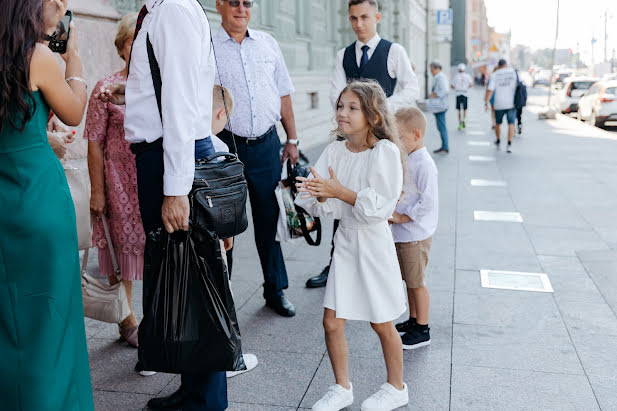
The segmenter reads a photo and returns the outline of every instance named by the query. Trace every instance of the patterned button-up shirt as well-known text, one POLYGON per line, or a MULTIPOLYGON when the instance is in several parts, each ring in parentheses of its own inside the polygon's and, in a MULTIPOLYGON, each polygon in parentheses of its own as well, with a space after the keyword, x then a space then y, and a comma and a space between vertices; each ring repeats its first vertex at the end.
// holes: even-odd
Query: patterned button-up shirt
POLYGON ((279 46, 275 39, 269 34, 254 30, 248 30, 248 35, 240 44, 230 36, 222 26, 213 37, 218 69, 215 81, 220 82, 231 91, 234 101, 234 109, 231 119, 231 129, 237 136, 253 138, 264 134, 281 119, 281 98, 295 92, 279 46))

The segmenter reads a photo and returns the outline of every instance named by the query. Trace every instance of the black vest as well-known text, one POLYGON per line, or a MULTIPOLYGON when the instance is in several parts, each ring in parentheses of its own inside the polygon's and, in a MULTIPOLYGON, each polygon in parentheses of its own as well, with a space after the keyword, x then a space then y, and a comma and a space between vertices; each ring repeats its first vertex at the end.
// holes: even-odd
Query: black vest
POLYGON ((387 97, 392 96, 398 80, 390 77, 388 70, 388 56, 392 43, 384 39, 381 39, 374 51, 367 65, 361 71, 358 66, 356 58, 355 42, 346 48, 343 61, 343 66, 348 82, 357 79, 369 79, 376 80, 380 85, 384 91, 387 97))

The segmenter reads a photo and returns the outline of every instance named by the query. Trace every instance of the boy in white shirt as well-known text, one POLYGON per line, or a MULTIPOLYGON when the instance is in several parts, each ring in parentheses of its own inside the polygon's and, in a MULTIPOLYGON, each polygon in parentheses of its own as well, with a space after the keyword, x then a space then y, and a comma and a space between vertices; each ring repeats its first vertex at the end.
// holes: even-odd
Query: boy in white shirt
POLYGON ((456 96, 456 108, 458 112, 458 117, 459 123, 458 130, 465 128, 466 113, 468 106, 468 101, 467 92, 473 85, 473 81, 470 75, 465 72, 466 68, 465 64, 462 63, 458 65, 458 73, 454 75, 451 88, 455 90, 456 96))
POLYGON ((402 275, 407 287, 410 318, 406 321, 395 326, 402 334, 403 349, 414 349, 430 344, 430 329, 428 325, 430 301, 429 293, 424 281, 432 237, 437 227, 438 215, 438 173, 435 163, 424 145, 424 137, 426 130, 426 118, 420 110, 413 106, 396 112, 397 123, 404 150, 408 153, 404 166, 405 170, 403 193, 390 222, 402 275))

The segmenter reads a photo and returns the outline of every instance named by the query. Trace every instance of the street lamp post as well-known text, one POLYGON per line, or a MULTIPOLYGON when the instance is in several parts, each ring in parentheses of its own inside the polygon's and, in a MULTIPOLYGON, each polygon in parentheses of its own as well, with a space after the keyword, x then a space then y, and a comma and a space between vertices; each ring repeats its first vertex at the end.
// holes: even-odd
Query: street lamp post
POLYGON ((549 83, 548 101, 547 103, 549 112, 551 111, 551 107, 552 87, 554 75, 554 66, 556 54, 556 50, 559 30, 559 20, 560 0, 557 0, 557 5, 556 26, 555 37, 553 50, 552 54, 551 65, 551 75, 549 83))

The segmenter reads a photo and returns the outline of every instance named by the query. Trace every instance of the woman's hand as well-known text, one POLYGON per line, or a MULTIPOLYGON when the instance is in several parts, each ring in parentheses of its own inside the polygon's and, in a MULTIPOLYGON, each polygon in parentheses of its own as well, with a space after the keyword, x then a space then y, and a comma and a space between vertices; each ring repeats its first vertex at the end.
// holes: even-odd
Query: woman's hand
POLYGON ((66 53, 62 54, 61 56, 66 63, 72 58, 79 57, 78 40, 78 33, 74 22, 71 20, 70 27, 70 36, 67 43, 66 53))
POLYGON ((98 90, 96 90, 94 96, 98 99, 104 102, 109 102, 116 105, 125 105, 125 96, 126 82, 121 82, 117 83, 110 84, 103 86, 98 90))
POLYGON ((62 134, 62 133, 47 132, 48 141, 51 147, 58 159, 62 159, 65 155, 67 150, 66 147, 66 141, 62 134))
POLYGON ((67 9, 68 0, 43 0, 43 19, 44 29, 46 34, 51 35, 55 31, 58 24, 61 19, 65 14, 67 9))
POLYGON ((91 215, 97 219, 101 219, 106 212, 106 200, 105 195, 103 192, 96 190, 97 191, 92 191, 91 196, 90 205, 91 215))

